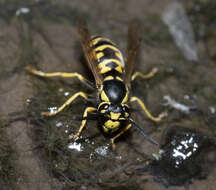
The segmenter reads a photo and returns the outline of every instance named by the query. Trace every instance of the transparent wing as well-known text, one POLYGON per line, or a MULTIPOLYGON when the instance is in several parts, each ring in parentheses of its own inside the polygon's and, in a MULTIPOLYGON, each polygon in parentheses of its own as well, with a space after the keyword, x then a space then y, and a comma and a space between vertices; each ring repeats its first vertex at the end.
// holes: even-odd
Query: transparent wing
POLYGON ((128 30, 128 42, 126 56, 125 72, 125 76, 124 81, 127 87, 130 87, 131 76, 133 71, 134 66, 137 52, 139 48, 141 40, 140 30, 140 26, 139 21, 135 20, 133 20, 130 24, 128 30))
POLYGON ((85 21, 81 19, 79 19, 78 22, 78 32, 80 39, 81 44, 87 61, 90 68, 93 74, 95 79, 97 89, 102 83, 102 77, 99 72, 99 68, 98 68, 96 63, 97 61, 96 54, 93 50, 92 52, 91 43, 91 36, 88 29, 87 25, 85 21))

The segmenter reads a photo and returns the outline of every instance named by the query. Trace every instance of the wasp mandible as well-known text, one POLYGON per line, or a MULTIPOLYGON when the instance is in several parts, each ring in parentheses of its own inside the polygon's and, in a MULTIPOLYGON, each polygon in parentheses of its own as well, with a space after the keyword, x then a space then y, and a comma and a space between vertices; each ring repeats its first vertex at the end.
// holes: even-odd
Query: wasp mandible
MULTIPOLYGON (((84 112, 79 130, 75 135, 70 135, 68 139, 74 139, 80 135, 86 124, 88 119, 88 115, 95 113, 100 121, 103 132, 111 135, 111 146, 115 148, 115 140, 133 126, 150 142, 156 144, 156 142, 146 135, 142 129, 134 122, 130 116, 130 108, 127 103, 133 102, 137 102, 149 119, 155 122, 161 121, 161 119, 165 116, 162 112, 157 118, 152 116, 141 99, 135 96, 131 96, 129 92, 131 88, 130 83, 138 77, 145 79, 149 79, 155 75, 157 71, 157 68, 153 68, 151 72, 147 74, 143 74, 139 72, 132 74, 135 62, 137 51, 140 45, 140 25, 136 22, 131 22, 128 29, 128 42, 126 56, 126 60, 125 62, 121 52, 113 42, 106 38, 99 36, 91 36, 86 23, 84 20, 79 20, 78 24, 78 33, 83 51, 87 62, 95 80, 95 85, 94 85, 79 73, 67 73, 61 72, 49 73, 45 73, 41 71, 38 71, 29 66, 25 67, 29 72, 42 77, 49 77, 76 78, 85 84, 92 86, 97 93, 96 101, 98 104, 93 107, 87 107, 84 112)), ((81 97, 88 100, 89 96, 86 92, 78 92, 73 95, 62 105, 57 110, 50 112, 42 112, 41 114, 45 116, 52 116, 57 114, 79 97, 81 97)))

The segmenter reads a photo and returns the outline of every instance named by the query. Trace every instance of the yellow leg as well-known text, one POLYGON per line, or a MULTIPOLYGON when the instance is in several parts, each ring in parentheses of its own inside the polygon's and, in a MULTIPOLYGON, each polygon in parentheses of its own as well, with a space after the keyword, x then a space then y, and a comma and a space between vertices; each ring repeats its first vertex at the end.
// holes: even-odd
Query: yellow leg
POLYGON ((86 79, 81 75, 80 74, 75 72, 73 73, 58 72, 50 73, 45 73, 41 71, 36 70, 29 66, 28 66, 24 68, 26 69, 26 70, 36 75, 43 77, 55 77, 70 78, 74 78, 74 77, 78 78, 81 82, 88 83, 89 83, 87 79, 86 79))
MULTIPOLYGON (((87 120, 85 119, 84 121, 83 119, 80 127, 78 131, 75 135, 71 135, 70 134, 69 139, 76 139, 74 138, 79 137, 82 131, 86 124, 87 120)), ((89 112, 93 112, 97 110, 96 108, 92 107, 87 107, 84 112, 83 117, 87 117, 87 116, 89 112)))
POLYGON ((46 112, 42 112, 41 115, 50 116, 56 115, 57 114, 63 110, 66 106, 70 104, 79 96, 80 96, 86 99, 88 98, 88 95, 87 94, 82 92, 79 92, 77 93, 72 96, 61 106, 56 110, 54 111, 46 112))
POLYGON ((131 97, 130 100, 130 102, 138 101, 137 102, 142 109, 144 111, 148 118, 155 122, 157 122, 161 121, 162 118, 166 116, 166 114, 164 113, 161 114, 157 117, 153 117, 149 111, 147 109, 145 105, 142 101, 143 100, 141 100, 137 97, 131 97))
POLYGON ((112 150, 113 149, 115 149, 115 143, 114 142, 116 139, 117 138, 127 131, 130 127, 131 129, 131 126, 133 125, 129 124, 127 126, 120 131, 117 135, 110 139, 111 141, 112 150))
POLYGON ((136 77, 140 77, 144 79, 148 79, 153 77, 158 71, 158 67, 157 69, 156 67, 152 69, 151 72, 150 72, 147 74, 143 74, 139 72, 136 72, 132 75, 131 80, 133 81, 136 77))

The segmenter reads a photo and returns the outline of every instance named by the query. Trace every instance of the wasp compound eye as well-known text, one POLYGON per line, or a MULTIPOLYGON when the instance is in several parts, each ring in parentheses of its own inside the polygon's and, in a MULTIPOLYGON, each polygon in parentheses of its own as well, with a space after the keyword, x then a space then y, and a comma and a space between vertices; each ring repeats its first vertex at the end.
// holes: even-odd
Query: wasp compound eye
POLYGON ((122 106, 122 108, 123 112, 127 112, 128 113, 129 112, 129 108, 126 106, 122 106))
POLYGON ((108 104, 105 104, 104 107, 105 110, 108 110, 109 106, 108 104))
POLYGON ((102 104, 99 108, 100 113, 102 111, 108 111, 109 107, 109 104, 102 104))

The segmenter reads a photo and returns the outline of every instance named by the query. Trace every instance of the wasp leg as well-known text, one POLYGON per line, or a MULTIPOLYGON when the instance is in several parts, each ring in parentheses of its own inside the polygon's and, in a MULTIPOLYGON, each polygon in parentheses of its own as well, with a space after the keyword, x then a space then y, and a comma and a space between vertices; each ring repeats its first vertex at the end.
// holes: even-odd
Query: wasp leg
POLYGON ((50 116, 56 115, 57 114, 62 111, 65 107, 72 103, 78 96, 80 96, 86 99, 88 98, 88 95, 86 93, 82 92, 79 92, 77 93, 72 96, 61 106, 56 110, 54 111, 46 112, 42 112, 41 115, 50 116))
POLYGON ((31 66, 29 66, 25 67, 26 70, 36 75, 43 77, 57 77, 68 78, 72 78, 76 77, 77 78, 82 82, 88 85, 89 87, 89 84, 92 88, 93 85, 86 79, 80 74, 75 72, 73 73, 60 72, 48 73, 44 73, 44 72, 33 69, 31 66))
POLYGON ((144 111, 148 118, 155 122, 157 122, 161 121, 162 118, 166 116, 166 114, 165 113, 161 113, 158 117, 153 117, 149 111, 147 109, 145 105, 142 101, 143 100, 141 100, 137 97, 131 97, 130 100, 130 102, 138 101, 137 102, 142 109, 144 111))
POLYGON ((115 143, 114 142, 116 139, 117 138, 127 131, 130 127, 131 129, 131 126, 133 125, 129 124, 127 126, 120 131, 117 135, 110 139, 111 141, 111 145, 112 149, 115 149, 115 143))
MULTIPOLYGON (((82 119, 81 125, 78 131, 75 135, 71 135, 70 134, 69 139, 76 139, 74 138, 79 137, 82 131, 86 124, 87 120, 85 118, 83 121, 82 119)), ((83 118, 87 117, 88 113, 96 111, 97 109, 93 107, 87 107, 84 112, 83 117, 83 118)))
POLYGON ((132 82, 136 77, 140 77, 144 79, 148 79, 153 77, 158 71, 158 68, 155 67, 151 70, 152 71, 146 74, 143 74, 139 72, 136 72, 132 75, 131 80, 132 82))

